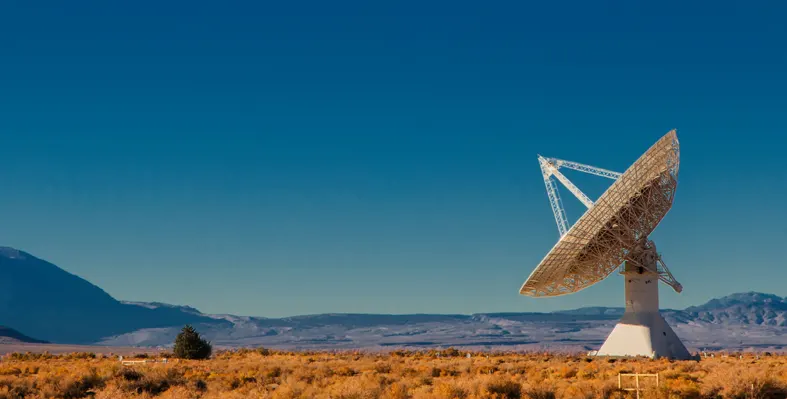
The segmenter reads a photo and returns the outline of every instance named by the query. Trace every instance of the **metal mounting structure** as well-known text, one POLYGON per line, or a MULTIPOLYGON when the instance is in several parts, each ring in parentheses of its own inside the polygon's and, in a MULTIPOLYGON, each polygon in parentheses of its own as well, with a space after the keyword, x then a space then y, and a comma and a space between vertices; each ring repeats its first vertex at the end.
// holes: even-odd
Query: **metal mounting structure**
MULTIPOLYGON (((638 248, 630 252, 626 261, 630 267, 642 267, 648 271, 658 275, 659 280, 671 287, 678 293, 682 292, 682 286, 674 277, 663 260, 661 256, 657 251, 654 242, 645 238, 638 248)), ((621 265, 621 272, 625 271, 625 265, 621 265)))
POLYGON ((662 137, 634 162, 624 174, 575 162, 537 156, 550 203, 561 238, 532 272, 520 289, 520 294, 535 297, 547 297, 571 294, 599 282, 618 269, 624 277, 626 309, 620 321, 596 354, 600 356, 642 356, 687 359, 691 356, 677 336, 659 313, 658 282, 662 282, 681 293, 682 288, 667 267, 653 242, 648 237, 671 208, 676 191, 679 166, 679 144, 674 129, 662 137), (559 171, 562 167, 611 179, 613 183, 596 202, 592 200, 559 171), (588 209, 572 227, 568 223, 556 182, 560 182, 588 209))

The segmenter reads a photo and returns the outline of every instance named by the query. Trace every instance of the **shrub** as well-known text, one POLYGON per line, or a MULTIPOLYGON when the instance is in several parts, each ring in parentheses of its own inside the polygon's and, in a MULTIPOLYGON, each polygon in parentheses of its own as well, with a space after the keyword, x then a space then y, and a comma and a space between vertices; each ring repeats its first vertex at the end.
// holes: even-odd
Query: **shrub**
POLYGON ((282 373, 282 369, 281 368, 277 366, 267 371, 266 376, 266 377, 271 378, 277 378, 281 377, 282 373))
POLYGON ((435 397, 441 399, 464 399, 468 397, 468 394, 466 390, 454 384, 442 383, 436 387, 433 391, 435 397))
POLYGON ((395 382, 389 386, 383 397, 387 399, 409 399, 410 397, 407 391, 407 387, 402 384, 395 382))
POLYGON ((0 381, 0 399, 21 399, 27 397, 31 397, 36 391, 30 382, 17 379, 0 381))
POLYGON ((441 355, 447 357, 457 357, 461 355, 460 351, 454 348, 447 348, 440 352, 441 355))
POLYGON ((386 374, 391 373, 393 367, 389 364, 384 362, 379 362, 375 364, 374 368, 377 373, 382 374, 386 374))
POLYGON ((258 347, 256 350, 258 354, 262 355, 263 356, 268 356, 272 354, 272 352, 267 348, 262 347, 258 347))
POLYGON ((522 396, 522 389, 521 385, 513 381, 497 381, 489 384, 486 388, 487 392, 494 398, 505 399, 520 399, 522 396))
POLYGON ((535 388, 531 388, 525 392, 526 397, 530 399, 555 399, 556 397, 555 391, 551 389, 543 387, 539 387, 535 388))
POLYGON ((347 366, 343 366, 335 370, 335 375, 343 376, 345 377, 349 377, 354 376, 358 374, 358 371, 354 369, 347 366))
POLYGON ((123 368, 117 372, 116 376, 126 381, 138 381, 144 376, 136 370, 129 368, 123 368))
POLYGON ((153 396, 158 395, 172 387, 182 385, 186 382, 182 375, 179 371, 172 369, 164 371, 152 372, 145 374, 140 374, 141 378, 133 379, 128 379, 120 386, 125 392, 140 394, 146 393, 153 396))
POLYGON ((69 360, 80 359, 94 359, 96 358, 96 354, 92 352, 73 352, 75 353, 65 354, 64 358, 69 360))
POLYGON ((105 387, 105 379, 100 376, 94 371, 65 386, 63 391, 60 396, 64 399, 78 399, 86 397, 95 389, 99 389, 105 387))
POLYGON ((185 325, 176 338, 174 346, 174 353, 176 357, 184 359, 195 359, 199 360, 208 359, 210 356, 212 351, 212 347, 210 343, 201 337, 199 333, 190 325, 185 325))

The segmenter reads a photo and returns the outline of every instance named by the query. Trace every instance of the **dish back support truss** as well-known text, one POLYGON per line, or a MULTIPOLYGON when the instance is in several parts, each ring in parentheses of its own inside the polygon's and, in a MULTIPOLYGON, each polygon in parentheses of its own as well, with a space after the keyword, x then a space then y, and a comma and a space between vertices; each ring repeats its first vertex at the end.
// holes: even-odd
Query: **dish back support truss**
MULTIPOLYGON (((553 158, 545 158, 538 154, 538 158, 552 210, 562 239, 570 228, 556 184, 553 177, 559 181, 578 199, 589 209, 593 207, 594 202, 558 170, 563 167, 594 175, 616 180, 623 174, 605 169, 570 161, 553 158)), ((674 277, 660 255, 656 252, 655 243, 643 236, 640 246, 629 254, 626 261, 629 266, 642 267, 658 274, 660 280, 671 287, 677 292, 682 292, 682 286, 674 277)))

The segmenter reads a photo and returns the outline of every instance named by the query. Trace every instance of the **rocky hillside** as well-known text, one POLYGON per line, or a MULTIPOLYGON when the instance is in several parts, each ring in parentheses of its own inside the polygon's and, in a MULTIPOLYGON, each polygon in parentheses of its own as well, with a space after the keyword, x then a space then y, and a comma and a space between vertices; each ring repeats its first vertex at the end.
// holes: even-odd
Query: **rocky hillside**
POLYGON ((27 336, 13 329, 4 326, 0 326, 0 344, 6 344, 29 343, 47 343, 44 341, 38 340, 27 336))
POLYGON ((782 298, 776 295, 752 292, 739 293, 712 300, 703 305, 690 307, 684 310, 691 320, 723 325, 754 325, 787 326, 787 298, 782 298))
POLYGON ((185 312, 181 309, 166 307, 151 308, 121 303, 95 285, 52 264, 19 250, 3 247, 0 251, 0 323, 40 339, 57 343, 90 343, 98 341, 105 337, 129 332, 141 329, 206 322, 216 323, 216 320, 202 315, 185 312))

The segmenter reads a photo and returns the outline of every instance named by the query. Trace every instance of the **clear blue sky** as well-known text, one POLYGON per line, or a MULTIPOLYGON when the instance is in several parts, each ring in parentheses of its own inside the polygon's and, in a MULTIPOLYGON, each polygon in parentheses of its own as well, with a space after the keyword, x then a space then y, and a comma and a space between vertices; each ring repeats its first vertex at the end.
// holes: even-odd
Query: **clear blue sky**
MULTIPOLYGON (((734 292, 754 290, 786 295, 787 189, 787 33, 784 2, 703 2, 703 6, 677 5, 684 2, 410 2, 211 2, 111 1, 55 2, 2 1, 0 14, 0 243, 29 251, 97 284, 117 298, 188 304, 209 312, 272 316, 328 312, 427 312, 542 311, 590 305, 622 305, 622 282, 618 276, 577 294, 550 300, 518 296, 520 285, 558 238, 536 160, 538 153, 622 171, 668 129, 677 128, 682 145, 681 177, 675 206, 653 237, 685 290, 680 296, 662 287, 662 306, 682 307, 734 292)), ((571 178, 591 195, 599 196, 608 180, 571 174, 571 178)), ((563 191, 570 218, 577 219, 582 206, 563 191)))

